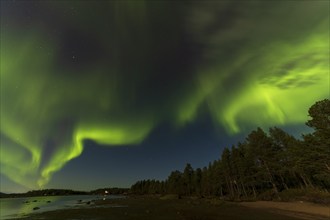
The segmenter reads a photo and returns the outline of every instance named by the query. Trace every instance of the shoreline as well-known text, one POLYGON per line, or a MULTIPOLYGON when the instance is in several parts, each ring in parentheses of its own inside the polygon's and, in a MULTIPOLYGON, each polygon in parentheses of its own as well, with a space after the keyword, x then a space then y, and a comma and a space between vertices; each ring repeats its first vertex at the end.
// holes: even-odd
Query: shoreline
POLYGON ((195 220, 199 219, 204 220, 229 219, 246 220, 250 219, 259 220, 265 219, 274 220, 280 219, 287 220, 295 220, 299 219, 312 220, 324 220, 329 219, 329 207, 327 206, 309 203, 305 202, 301 203, 293 202, 268 202, 264 201, 248 202, 227 202, 216 199, 198 199, 194 198, 168 199, 164 200, 157 196, 131 196, 121 199, 98 200, 94 203, 82 207, 76 207, 68 209, 61 209, 37 213, 33 213, 23 218, 15 218, 18 219, 46 219, 44 220, 61 219, 113 219, 123 220, 128 219, 162 219, 195 220))

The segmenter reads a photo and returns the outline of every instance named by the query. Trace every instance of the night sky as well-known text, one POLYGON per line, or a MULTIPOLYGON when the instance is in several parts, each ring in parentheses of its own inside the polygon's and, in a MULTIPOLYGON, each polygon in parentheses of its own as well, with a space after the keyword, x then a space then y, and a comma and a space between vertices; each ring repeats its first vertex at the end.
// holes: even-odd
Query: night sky
POLYGON ((244 140, 245 135, 257 127, 267 128, 277 126, 298 137, 309 130, 304 124, 308 118, 308 108, 317 101, 329 97, 329 1, 179 1, 7 1, 1 2, 1 132, 1 192, 17 192, 42 188, 68 188, 80 190, 89 190, 102 187, 127 187, 141 179, 165 179, 172 170, 183 170, 186 163, 191 163, 194 168, 205 166, 211 161, 219 158, 223 148, 244 140))

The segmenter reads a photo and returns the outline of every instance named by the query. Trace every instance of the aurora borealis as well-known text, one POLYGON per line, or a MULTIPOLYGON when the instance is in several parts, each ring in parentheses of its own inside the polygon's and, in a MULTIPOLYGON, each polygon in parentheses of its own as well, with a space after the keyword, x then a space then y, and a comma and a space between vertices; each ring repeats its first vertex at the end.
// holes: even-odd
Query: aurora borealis
MULTIPOLYGON (((127 167, 137 166, 129 160, 137 147, 141 147, 151 138, 155 152, 163 152, 169 146, 159 143, 152 135, 165 124, 174 129, 167 138, 180 134, 182 130, 189 131, 189 127, 195 127, 190 135, 209 141, 204 127, 196 128, 196 123, 204 117, 210 118, 210 125, 220 140, 224 140, 259 126, 265 128, 272 126, 293 127, 299 132, 303 132, 308 108, 317 101, 329 97, 330 76, 329 71, 329 1, 307 1, 142 1, 1 1, 1 116, 1 190, 6 190, 12 182, 30 189, 51 186, 53 176, 75 159, 91 157, 95 149, 88 151, 86 141, 95 146, 101 146, 102 154, 111 154, 110 149, 115 146, 126 151, 120 154, 127 167)), ((189 152, 190 146, 178 146, 175 153, 189 152)), ((201 142, 200 151, 194 150, 190 157, 197 158, 204 150, 201 142)), ((181 159, 169 156, 168 161, 181 159)), ((147 175, 142 170, 137 175, 147 175)), ((94 171, 102 168, 92 166, 94 171)), ((136 155, 143 159, 145 155, 136 155)), ((81 159, 78 163, 87 163, 81 159)))

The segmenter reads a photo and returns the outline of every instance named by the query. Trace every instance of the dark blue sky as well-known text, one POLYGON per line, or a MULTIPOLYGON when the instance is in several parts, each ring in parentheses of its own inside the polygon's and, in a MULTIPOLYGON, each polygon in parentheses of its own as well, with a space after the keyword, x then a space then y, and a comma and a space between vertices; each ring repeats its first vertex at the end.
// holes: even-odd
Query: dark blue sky
POLYGON ((87 190, 108 186, 127 187, 141 179, 165 179, 172 170, 183 170, 186 163, 190 163, 194 168, 206 166, 219 157, 223 149, 244 140, 245 136, 253 129, 261 127, 267 131, 269 127, 278 126, 298 137, 308 130, 304 124, 308 120, 307 109, 317 101, 329 96, 329 1, 116 1, 23 1, 3 0, 1 4, 1 88, 1 155, 1 191, 23 191, 41 188, 69 188, 87 190))
POLYGON ((82 187, 92 188, 96 185, 104 187, 105 185, 116 186, 123 186, 127 187, 136 181, 142 179, 157 179, 162 180, 166 178, 171 171, 178 169, 182 170, 186 163, 190 163, 195 167, 207 166, 209 162, 218 158, 221 152, 223 143, 215 132, 211 122, 207 120, 200 120, 192 125, 182 129, 174 129, 170 126, 161 126, 153 131, 140 145, 105 147, 99 146, 91 141, 86 141, 86 148, 80 157, 70 162, 59 174, 55 175, 53 180, 54 184, 59 184, 62 179, 70 179, 69 175, 76 174, 72 177, 72 185, 78 178, 83 181, 82 187), (85 181, 85 176, 81 169, 91 174, 91 178, 85 181))

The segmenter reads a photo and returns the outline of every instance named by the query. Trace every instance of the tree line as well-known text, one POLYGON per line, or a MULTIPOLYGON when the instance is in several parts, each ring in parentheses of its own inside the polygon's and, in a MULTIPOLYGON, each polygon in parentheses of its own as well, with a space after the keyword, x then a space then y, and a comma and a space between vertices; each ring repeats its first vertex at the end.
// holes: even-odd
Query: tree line
POLYGON ((230 199, 255 198, 262 193, 269 192, 274 198, 283 190, 300 188, 305 189, 309 188, 322 190, 327 192, 330 188, 330 99, 325 99, 312 105, 308 112, 311 118, 305 124, 314 129, 312 133, 302 136, 302 139, 297 139, 283 130, 276 127, 270 128, 268 134, 260 128, 255 129, 247 136, 245 140, 229 148, 224 149, 219 159, 212 162, 206 167, 202 168, 193 169, 191 165, 187 164, 182 172, 177 170, 170 173, 167 179, 163 181, 155 180, 145 180, 139 181, 131 186, 131 192, 135 194, 175 194, 187 196, 195 195, 200 196, 217 196, 230 199))

